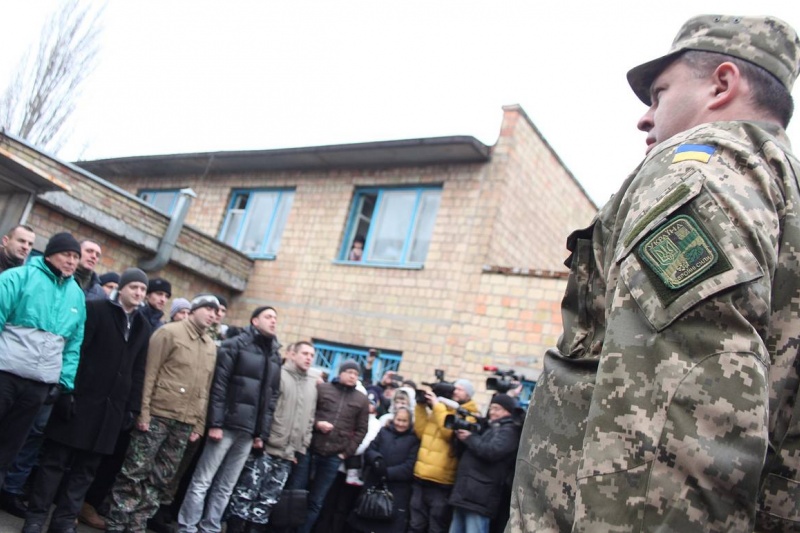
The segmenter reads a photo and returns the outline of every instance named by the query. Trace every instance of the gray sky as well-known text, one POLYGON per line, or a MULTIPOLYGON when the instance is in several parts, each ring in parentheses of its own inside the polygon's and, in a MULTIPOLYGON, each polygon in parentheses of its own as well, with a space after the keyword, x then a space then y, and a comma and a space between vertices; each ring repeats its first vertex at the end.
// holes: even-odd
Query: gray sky
MULTIPOLYGON (((491 146, 499 134, 503 104, 520 104, 593 199, 601 206, 644 155, 645 137, 634 125, 645 109, 629 89, 624 75, 630 67, 665 53, 681 24, 696 13, 773 14, 800 28, 800 3, 795 0, 634 2, 450 1, 265 1, 140 0, 110 2, 106 8, 100 65, 86 85, 74 125, 73 141, 60 155, 66 159, 226 150, 264 149, 468 134, 491 146)), ((17 59, 37 33, 54 0, 9 4, 0 26, 0 85, 4 86, 17 59)), ((788 131, 800 144, 800 126, 793 124, 788 131)))

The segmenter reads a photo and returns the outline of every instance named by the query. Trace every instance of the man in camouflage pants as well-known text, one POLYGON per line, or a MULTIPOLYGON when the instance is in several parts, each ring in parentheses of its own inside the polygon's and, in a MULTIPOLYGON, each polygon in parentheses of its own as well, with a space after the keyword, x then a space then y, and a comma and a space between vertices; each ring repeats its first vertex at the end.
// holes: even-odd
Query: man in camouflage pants
POLYGON ((314 347, 309 342, 301 341, 294 345, 281 369, 280 386, 281 393, 278 400, 269 437, 262 451, 251 456, 247 461, 234 490, 228 508, 227 533, 258 532, 266 530, 272 508, 276 504, 293 467, 306 453, 311 441, 317 399, 316 378, 307 373, 315 357, 314 347))
POLYGON ((791 154, 785 130, 794 109, 790 93, 799 71, 800 45, 796 32, 784 22, 771 17, 698 16, 685 23, 667 55, 630 70, 627 77, 635 93, 649 108, 637 126, 647 133, 647 156, 588 228, 572 233, 567 242, 571 273, 562 307, 564 330, 556 348, 549 351, 529 409, 519 452, 508 531, 621 532, 633 531, 710 532, 796 531, 800 496, 800 419, 797 402, 800 365, 798 354, 800 283, 800 162, 791 154))
POLYGON ((153 334, 149 343, 143 390, 141 411, 128 449, 125 461, 111 492, 111 508, 106 521, 106 531, 113 532, 145 533, 147 520, 157 511, 162 493, 174 476, 188 442, 197 440, 204 432, 208 395, 216 359, 216 346, 206 332, 216 316, 217 300, 213 295, 200 295, 193 300, 189 317, 185 320, 164 325, 153 334))

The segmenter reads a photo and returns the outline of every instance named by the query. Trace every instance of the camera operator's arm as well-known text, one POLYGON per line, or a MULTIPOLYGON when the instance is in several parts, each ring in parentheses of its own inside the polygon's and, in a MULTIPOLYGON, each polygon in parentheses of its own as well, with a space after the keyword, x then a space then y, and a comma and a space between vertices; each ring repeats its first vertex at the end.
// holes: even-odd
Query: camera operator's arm
POLYGON ((415 407, 414 422, 414 430, 416 435, 418 439, 422 439, 428 420, 428 413, 425 405, 421 403, 417 403, 415 407))
MULTIPOLYGON (((481 459, 491 462, 502 460, 510 455, 515 454, 518 448, 520 435, 519 430, 514 424, 507 425, 489 429, 485 432, 481 434, 472 433, 468 435, 463 439, 459 436, 458 437, 469 450, 475 455, 481 459)), ((471 433, 466 431, 461 430, 457 433, 471 433)))
POLYGON ((432 400, 431 402, 432 408, 431 419, 436 425, 440 435, 445 439, 450 439, 453 433, 453 430, 445 428, 445 419, 448 414, 452 414, 453 410, 450 410, 431 393, 432 400))

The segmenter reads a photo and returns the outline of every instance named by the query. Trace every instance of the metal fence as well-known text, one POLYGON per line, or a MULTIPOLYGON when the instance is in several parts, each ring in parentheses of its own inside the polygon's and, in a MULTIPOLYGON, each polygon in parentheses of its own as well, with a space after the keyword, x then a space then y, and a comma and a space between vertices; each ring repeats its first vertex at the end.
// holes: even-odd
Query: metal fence
MULTIPOLYGON (((327 370, 331 379, 338 375, 337 369, 342 361, 350 359, 354 360, 360 364, 365 364, 368 352, 368 348, 349 347, 320 341, 313 341, 316 352, 314 366, 327 370)), ((398 371, 402 360, 402 355, 398 353, 391 353, 382 351, 373 365, 372 372, 372 382, 376 384, 387 370, 398 371)))

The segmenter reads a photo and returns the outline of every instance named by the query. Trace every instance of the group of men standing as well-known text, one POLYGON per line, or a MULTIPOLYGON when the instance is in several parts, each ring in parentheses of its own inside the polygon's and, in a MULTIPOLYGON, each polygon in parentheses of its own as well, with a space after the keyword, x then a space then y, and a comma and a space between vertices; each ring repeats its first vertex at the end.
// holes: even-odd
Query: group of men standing
MULTIPOLYGON (((80 243, 69 233, 55 234, 48 242, 43 255, 26 260, 36 238, 30 227, 18 226, 4 236, 0 262, 5 271, 0 277, 0 458, 0 481, 4 507, 25 513, 24 533, 42 532, 53 504, 48 533, 75 532, 77 517, 100 463, 113 452, 123 434, 131 431, 123 462, 109 495, 111 505, 105 521, 106 530, 144 532, 176 470, 187 444, 205 435, 208 401, 211 396, 211 417, 207 443, 185 504, 183 529, 192 531, 202 517, 217 526, 250 447, 263 448, 267 440, 282 378, 275 334, 277 315, 273 308, 259 308, 253 314, 250 327, 237 337, 224 342, 217 357, 217 344, 207 333, 218 317, 219 301, 214 295, 200 295, 190 302, 187 319, 163 325, 159 320, 171 288, 165 280, 149 280, 143 271, 133 268, 123 271, 109 297, 94 270, 101 253, 99 245, 91 241, 80 243), (21 498, 26 475, 20 475, 20 487, 7 486, 6 472, 18 473, 20 461, 30 470, 38 459, 38 468, 30 486, 27 509, 21 498), (210 504, 204 513, 203 496, 221 462, 225 458, 221 484, 212 486, 210 504), (29 455, 19 454, 25 445, 32 447, 29 455), (151 293, 155 301, 143 304, 151 293), (31 430, 39 422, 38 435, 31 430), (191 504, 199 499, 199 510, 191 504)), ((302 350, 302 361, 285 367, 296 375, 310 367, 309 350, 302 350)), ((304 435, 292 440, 303 453, 304 435)))

